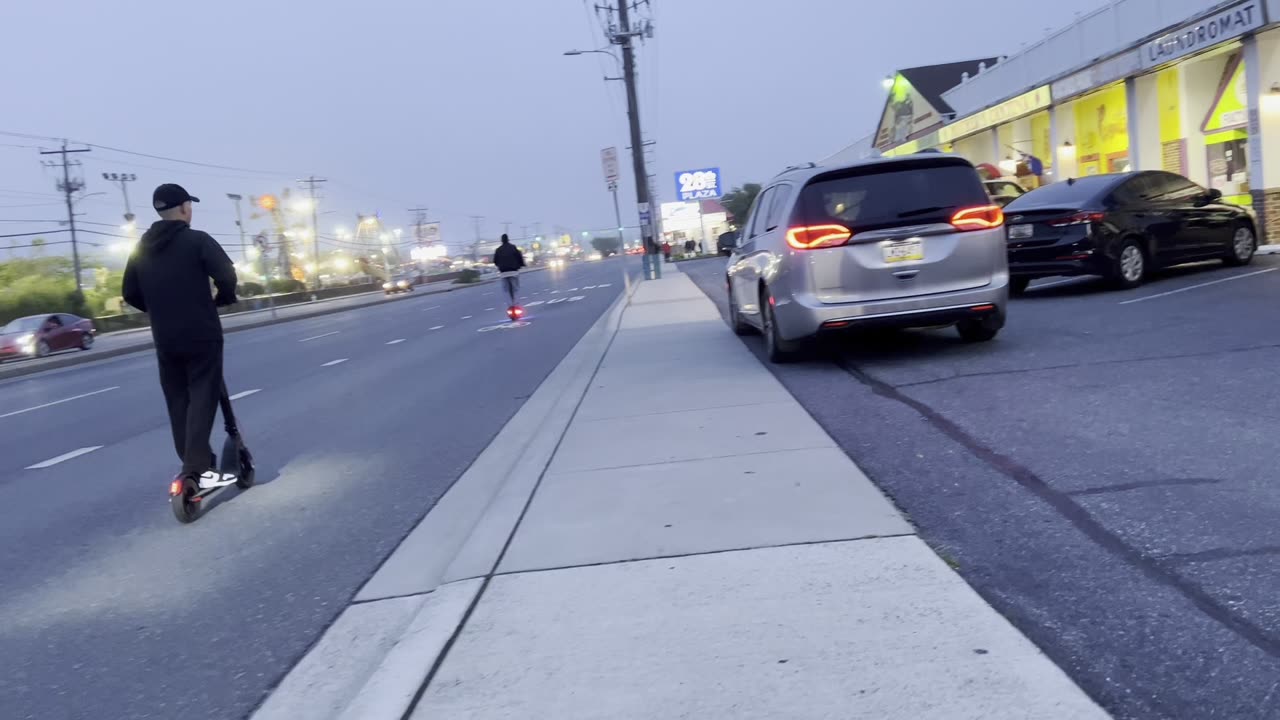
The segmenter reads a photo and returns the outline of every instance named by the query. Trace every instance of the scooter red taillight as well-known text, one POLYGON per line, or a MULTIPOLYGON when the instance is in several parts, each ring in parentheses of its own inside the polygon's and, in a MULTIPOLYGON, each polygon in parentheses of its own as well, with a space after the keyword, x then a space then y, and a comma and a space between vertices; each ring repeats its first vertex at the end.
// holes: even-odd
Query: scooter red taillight
POLYGON ((524 316, 525 312, 523 308, 519 306, 513 306, 508 308, 507 314, 511 320, 516 320, 524 316))
POLYGON ((175 479, 170 483, 169 492, 170 496, 180 496, 183 492, 183 481, 180 479, 175 479))

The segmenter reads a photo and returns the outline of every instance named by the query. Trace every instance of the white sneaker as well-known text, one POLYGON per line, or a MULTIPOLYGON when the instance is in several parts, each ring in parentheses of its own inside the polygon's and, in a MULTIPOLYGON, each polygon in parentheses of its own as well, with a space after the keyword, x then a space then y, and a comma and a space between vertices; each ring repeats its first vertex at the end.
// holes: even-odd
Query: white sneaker
POLYGON ((210 470, 203 473, 198 480, 198 484, 201 489, 210 489, 227 485, 234 483, 237 479, 235 475, 231 474, 222 474, 214 470, 210 470))

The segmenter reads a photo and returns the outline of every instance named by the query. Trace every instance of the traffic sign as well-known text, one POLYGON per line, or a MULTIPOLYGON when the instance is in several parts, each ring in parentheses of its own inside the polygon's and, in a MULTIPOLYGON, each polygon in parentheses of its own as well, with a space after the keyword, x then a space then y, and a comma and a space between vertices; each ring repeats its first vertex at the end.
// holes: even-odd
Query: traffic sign
POLYGON ((601 150, 601 155, 603 170, 607 185, 612 189, 616 187, 619 177, 619 170, 617 152, 616 147, 609 147, 601 150))
POLYGON ((722 196, 722 182, 719 168, 707 168, 695 170, 683 171, 675 173, 677 198, 682 201, 718 198, 722 196))

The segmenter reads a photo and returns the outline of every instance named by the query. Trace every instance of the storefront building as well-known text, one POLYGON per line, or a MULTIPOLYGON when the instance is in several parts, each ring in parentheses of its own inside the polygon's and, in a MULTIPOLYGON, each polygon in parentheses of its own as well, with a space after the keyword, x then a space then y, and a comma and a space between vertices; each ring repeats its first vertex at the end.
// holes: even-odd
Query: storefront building
POLYGON ((942 101, 956 110, 955 117, 912 141, 877 149, 889 156, 930 148, 962 155, 978 165, 994 166, 1029 187, 1072 177, 1135 170, 1166 170, 1184 175, 1203 186, 1220 190, 1228 201, 1255 208, 1269 242, 1280 242, 1280 0, 1236 0, 1222 4, 1203 0, 1117 0, 1015 57, 1003 60, 941 94, 942 101), (1107 38, 1128 42, 1105 46, 1107 38))

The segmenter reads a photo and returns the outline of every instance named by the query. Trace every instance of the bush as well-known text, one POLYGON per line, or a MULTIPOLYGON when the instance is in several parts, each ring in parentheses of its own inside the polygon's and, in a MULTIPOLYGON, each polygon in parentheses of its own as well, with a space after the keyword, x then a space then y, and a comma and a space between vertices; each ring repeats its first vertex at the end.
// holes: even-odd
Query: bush
POLYGON ((238 284, 238 295, 245 297, 253 297, 265 294, 266 290, 262 284, 257 282, 246 282, 238 284))
POLYGON ((468 268, 461 271, 458 278, 454 282, 458 284, 468 284, 478 282, 481 278, 481 273, 473 268, 468 268))
POLYGON ((305 290, 305 283, 292 278, 278 278, 270 281, 267 286, 272 293, 276 294, 298 292, 305 290))

